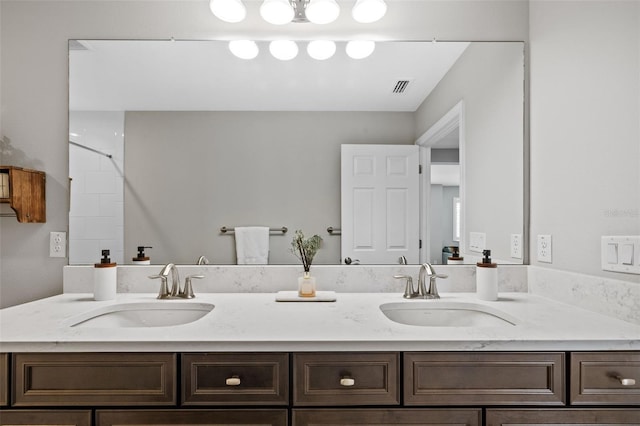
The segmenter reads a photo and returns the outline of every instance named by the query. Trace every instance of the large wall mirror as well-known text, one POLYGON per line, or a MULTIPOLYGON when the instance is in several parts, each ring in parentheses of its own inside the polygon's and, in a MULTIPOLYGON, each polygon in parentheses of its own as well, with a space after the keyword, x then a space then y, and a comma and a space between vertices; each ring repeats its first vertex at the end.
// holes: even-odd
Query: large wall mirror
MULTIPOLYGON (((307 42, 299 42, 300 51, 296 58, 284 62, 271 56, 267 42, 258 42, 259 56, 249 60, 233 56, 226 41, 71 40, 69 44, 69 147, 71 190, 69 225, 69 264, 92 264, 99 258, 100 249, 110 248, 113 261, 130 264, 138 246, 152 246, 146 252, 153 263, 194 263, 202 255, 212 264, 236 264, 235 236, 222 227, 267 226, 274 229, 269 239, 269 264, 298 264, 290 249, 294 230, 320 235, 324 240, 313 264, 343 264, 341 249, 341 145, 419 145, 421 168, 417 224, 409 230, 420 237, 419 260, 442 264, 456 246, 468 264, 477 261, 484 247, 491 249, 494 260, 500 263, 521 263, 525 253, 514 251, 514 241, 524 233, 524 45, 520 42, 377 42, 371 56, 354 60, 345 53, 345 43, 338 42, 336 53, 327 60, 312 59, 306 52, 307 42), (286 226, 288 233, 276 231, 286 226)), ((397 256, 383 262, 392 264, 402 260, 397 256)))

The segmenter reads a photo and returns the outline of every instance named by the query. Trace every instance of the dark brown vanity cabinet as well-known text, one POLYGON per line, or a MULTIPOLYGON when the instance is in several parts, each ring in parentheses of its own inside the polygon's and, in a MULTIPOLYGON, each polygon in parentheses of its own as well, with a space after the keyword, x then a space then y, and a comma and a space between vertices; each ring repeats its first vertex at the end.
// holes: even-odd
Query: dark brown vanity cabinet
POLYGON ((227 410, 223 409, 215 410, 189 410, 177 409, 175 410, 96 410, 96 426, 144 426, 157 425, 168 426, 172 425, 181 426, 225 426, 229 425, 264 426, 288 426, 288 413, 286 409, 253 409, 227 410))
POLYGON ((0 410, 0 425, 121 426, 169 426, 266 425, 270 426, 425 425, 489 426, 582 425, 640 425, 640 352, 318 352, 272 353, 34 353, 0 354, 0 385, 5 404, 0 410))
POLYGON ((293 355, 294 362, 293 381, 293 405, 298 406, 393 405, 400 405, 400 364, 399 353, 393 352, 375 352, 371 353, 297 353, 293 355))
POLYGON ((0 406, 4 406, 8 405, 8 396, 9 382, 8 359, 8 354, 2 353, 0 355, 0 406))
POLYGON ((18 407, 35 406, 121 406, 144 405, 176 405, 176 354, 154 353, 20 353, 13 355, 12 364, 13 375, 12 398, 12 406, 18 407))
POLYGON ((381 425, 404 425, 415 426, 419 425, 456 426, 482 426, 482 409, 396 409, 390 408, 388 409, 294 409, 292 416, 294 426, 324 426, 381 425))
POLYGON ((570 401, 571 405, 631 405, 640 406, 640 352, 573 352, 571 356, 571 384, 570 401))
POLYGON ((48 410, 2 410, 0 413, 0 426, 92 426, 92 414, 91 410, 76 410, 54 409, 48 410))
POLYGON ((574 409, 565 409, 487 409, 485 426, 543 426, 547 425, 552 426, 564 425, 597 426, 599 425, 606 426, 640 425, 640 409, 590 409, 586 408, 574 409))
POLYGON ((182 405, 289 405, 289 355, 285 353, 191 353, 182 355, 182 405))
POLYGON ((522 405, 561 406, 565 404, 565 382, 564 353, 494 353, 470 352, 462 353, 441 352, 404 353, 404 405, 472 405, 522 405))

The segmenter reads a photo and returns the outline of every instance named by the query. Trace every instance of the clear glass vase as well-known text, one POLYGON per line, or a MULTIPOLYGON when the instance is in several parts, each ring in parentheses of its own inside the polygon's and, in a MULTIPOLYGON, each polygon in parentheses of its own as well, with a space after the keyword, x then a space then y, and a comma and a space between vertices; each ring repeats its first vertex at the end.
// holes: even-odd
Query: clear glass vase
POLYGON ((298 278, 298 295, 301 297, 316 297, 316 282, 315 277, 310 276, 309 272, 305 272, 303 276, 298 278))

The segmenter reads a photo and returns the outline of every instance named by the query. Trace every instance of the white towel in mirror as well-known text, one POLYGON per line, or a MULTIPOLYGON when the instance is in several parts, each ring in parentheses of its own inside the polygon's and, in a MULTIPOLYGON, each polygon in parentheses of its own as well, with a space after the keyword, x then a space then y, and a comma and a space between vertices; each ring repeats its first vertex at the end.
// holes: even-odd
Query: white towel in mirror
POLYGON ((235 227, 236 252, 237 256, 237 264, 268 264, 269 242, 269 227, 251 226, 253 227, 235 227))

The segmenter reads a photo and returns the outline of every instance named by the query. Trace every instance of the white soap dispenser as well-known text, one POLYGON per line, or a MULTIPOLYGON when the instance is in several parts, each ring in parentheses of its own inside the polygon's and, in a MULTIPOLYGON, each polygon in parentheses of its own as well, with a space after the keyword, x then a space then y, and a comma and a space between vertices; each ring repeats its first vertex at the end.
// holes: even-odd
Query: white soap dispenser
POLYGON ((117 286, 117 263, 112 263, 109 257, 111 251, 107 250, 102 250, 102 258, 100 263, 94 264, 94 299, 98 301, 110 300, 115 299, 117 286))
POLYGON ((453 252, 451 256, 447 258, 447 264, 464 264, 464 258, 460 256, 459 255, 459 248, 454 246, 455 247, 452 247, 453 252))
POLYGON ((491 250, 483 250, 483 257, 482 262, 478 262, 476 268, 476 287, 477 297, 482 300, 490 301, 494 301, 498 300, 498 287, 497 264, 491 262, 491 250))

